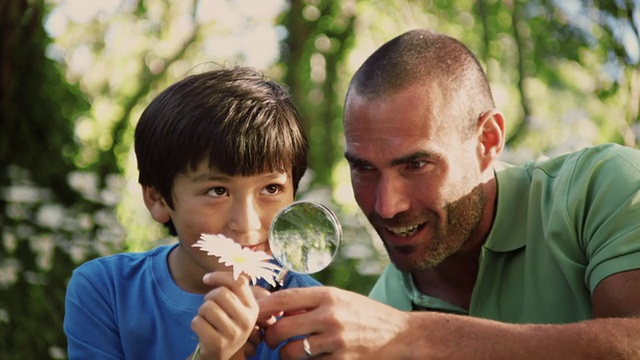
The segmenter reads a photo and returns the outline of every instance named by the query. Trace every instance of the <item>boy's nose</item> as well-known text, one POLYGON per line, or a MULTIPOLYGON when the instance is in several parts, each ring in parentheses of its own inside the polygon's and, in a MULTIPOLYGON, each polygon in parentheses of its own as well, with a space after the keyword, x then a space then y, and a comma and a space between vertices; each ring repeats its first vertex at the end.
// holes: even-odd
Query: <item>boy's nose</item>
POLYGON ((246 233, 257 230, 261 227, 261 223, 259 210, 253 200, 249 199, 246 200, 234 202, 230 210, 228 222, 228 227, 232 230, 239 233, 246 233))

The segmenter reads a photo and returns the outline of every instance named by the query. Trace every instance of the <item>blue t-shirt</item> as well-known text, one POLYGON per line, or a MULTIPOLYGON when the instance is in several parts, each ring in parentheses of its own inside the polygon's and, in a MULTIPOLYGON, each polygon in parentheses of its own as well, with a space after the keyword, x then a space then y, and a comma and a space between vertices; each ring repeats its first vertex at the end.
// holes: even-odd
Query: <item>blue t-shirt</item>
MULTIPOLYGON (((193 352, 199 340, 191 328, 191 322, 203 302, 204 295, 185 292, 177 286, 170 275, 167 259, 175 245, 165 245, 143 253, 124 253, 96 259, 79 266, 73 273, 66 292, 64 328, 68 341, 68 359, 169 359, 184 360, 193 352)), ((283 288, 317 286, 321 284, 310 276, 290 272, 285 279, 283 288)), ((271 350, 262 342, 258 347, 256 356, 251 359, 279 359, 278 350, 271 350)))

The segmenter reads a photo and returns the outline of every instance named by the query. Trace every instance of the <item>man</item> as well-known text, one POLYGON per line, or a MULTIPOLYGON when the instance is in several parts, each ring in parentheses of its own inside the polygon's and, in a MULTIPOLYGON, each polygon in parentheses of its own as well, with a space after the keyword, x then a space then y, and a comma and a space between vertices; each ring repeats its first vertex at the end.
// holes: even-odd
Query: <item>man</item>
POLYGON ((612 144, 593 147, 545 161, 519 167, 503 166, 496 160, 504 147, 505 127, 503 115, 496 110, 485 74, 473 54, 456 39, 425 30, 413 30, 396 37, 374 52, 354 75, 346 99, 344 117, 346 148, 356 200, 382 239, 393 264, 388 266, 370 294, 371 299, 334 288, 287 289, 258 301, 263 314, 290 313, 265 330, 265 340, 271 347, 292 336, 305 335, 304 339, 290 342, 280 351, 284 359, 328 354, 327 358, 414 359, 638 358, 640 354, 640 230, 640 151, 612 144))

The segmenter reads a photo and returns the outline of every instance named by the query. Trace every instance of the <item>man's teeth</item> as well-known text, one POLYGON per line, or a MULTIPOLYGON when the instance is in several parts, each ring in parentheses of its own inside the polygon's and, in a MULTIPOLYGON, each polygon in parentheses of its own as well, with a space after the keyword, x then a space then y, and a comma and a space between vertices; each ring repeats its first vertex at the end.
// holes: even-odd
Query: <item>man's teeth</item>
POLYGON ((391 228, 387 228, 387 230, 398 236, 401 236, 406 237, 414 235, 417 231, 419 227, 419 225, 413 225, 409 226, 391 228))

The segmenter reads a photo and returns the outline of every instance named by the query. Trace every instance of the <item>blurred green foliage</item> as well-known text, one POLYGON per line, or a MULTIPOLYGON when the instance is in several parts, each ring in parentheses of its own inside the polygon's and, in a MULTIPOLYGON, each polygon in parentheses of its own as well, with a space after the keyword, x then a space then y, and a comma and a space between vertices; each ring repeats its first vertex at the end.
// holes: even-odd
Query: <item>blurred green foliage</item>
POLYGON ((38 257, 37 245, 32 244, 45 229, 33 220, 38 209, 33 204, 46 199, 70 206, 79 198, 66 183, 67 175, 75 169, 72 159, 79 146, 74 140, 74 118, 88 109, 88 103, 76 85, 68 84, 64 79, 63 66, 45 56, 44 48, 51 42, 41 25, 46 10, 43 1, 3 1, 0 10, 2 48, 0 63, 0 177, 0 187, 4 196, 0 197, 0 219, 3 241, 0 247, 0 338, 0 358, 7 359, 27 358, 31 359, 48 358, 51 345, 64 346, 65 339, 59 328, 62 321, 64 301, 64 285, 74 264, 61 249, 52 249, 45 256, 51 257, 44 262, 38 257), (8 189, 13 186, 32 189, 40 196, 49 198, 24 202, 9 195, 8 189), (35 190, 42 187, 50 188, 50 193, 35 190))
POLYGON ((103 2, 112 6, 85 20, 60 14, 78 12, 81 7, 37 0, 0 1, 0 223, 3 231, 0 246, 0 359, 65 358, 66 341, 62 329, 64 291, 72 269, 90 258, 116 252, 146 249, 171 239, 150 218, 140 199, 134 160, 131 155, 132 131, 142 109, 158 91, 206 63, 255 65, 289 86, 309 132, 311 144, 309 177, 301 186, 299 198, 320 201, 336 211, 343 226, 345 241, 332 266, 315 275, 321 282, 366 294, 387 260, 383 247, 354 203, 344 160, 341 122, 342 102, 351 74, 374 48, 403 31, 420 26, 451 34, 477 53, 489 76, 498 106, 507 116, 509 140, 505 160, 519 162, 609 140, 636 147, 640 136, 640 5, 637 0, 604 1, 444 0, 365 1, 345 0, 260 1, 243 8, 241 1, 176 1, 148 0, 103 2))

